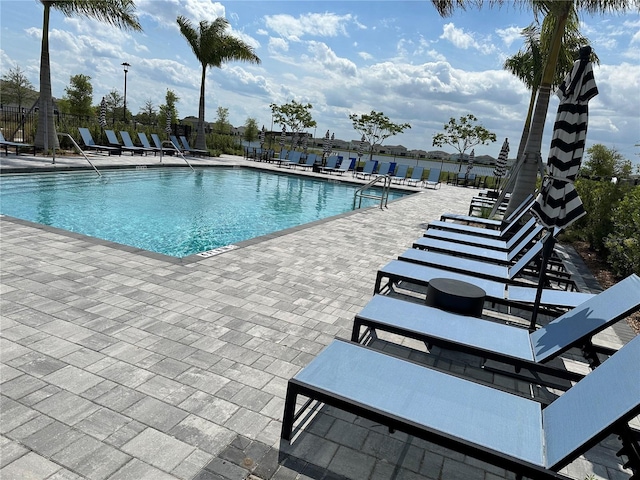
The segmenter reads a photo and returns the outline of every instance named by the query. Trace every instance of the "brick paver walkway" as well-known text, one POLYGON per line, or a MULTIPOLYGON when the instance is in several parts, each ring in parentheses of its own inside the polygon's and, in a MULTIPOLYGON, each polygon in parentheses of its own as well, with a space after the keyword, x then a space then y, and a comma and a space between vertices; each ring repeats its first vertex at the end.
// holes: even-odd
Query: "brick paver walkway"
MULTIPOLYGON (((1 409, 1 479, 247 479, 477 479, 492 480, 514 476, 486 464, 398 432, 391 435, 385 428, 325 406, 292 446, 279 439, 286 382, 336 336, 349 339, 353 317, 371 298, 376 270, 410 246, 429 222, 444 212, 466 213, 475 190, 443 185, 439 190, 428 190, 390 204, 387 210, 372 208, 300 228, 195 262, 177 262, 7 218, 1 218, 1 409)), ((608 440, 565 470, 578 480, 589 474, 612 479, 628 478, 615 457, 616 442, 608 440)), ((1 160, 2 167, 47 166, 45 160, 11 156, 1 160)), ((154 162, 158 159, 96 157, 96 165, 154 162)), ((221 160, 193 160, 194 165, 209 163, 246 164, 240 157, 226 157, 221 160)), ((57 158, 58 167, 80 163, 78 159, 57 158)), ((617 336, 609 332, 609 341, 615 344, 617 336)))

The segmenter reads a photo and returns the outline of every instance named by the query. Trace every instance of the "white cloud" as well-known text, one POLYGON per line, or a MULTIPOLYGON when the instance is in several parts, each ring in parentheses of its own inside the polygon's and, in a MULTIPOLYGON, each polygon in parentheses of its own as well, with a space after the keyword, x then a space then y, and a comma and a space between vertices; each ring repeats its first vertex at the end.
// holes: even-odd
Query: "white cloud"
POLYGON ((301 15, 297 17, 287 14, 269 15, 265 17, 265 23, 268 28, 283 37, 293 41, 298 41, 305 36, 334 37, 339 35, 344 36, 348 36, 348 25, 352 24, 359 25, 352 15, 339 15, 327 12, 325 13, 312 13, 301 15))
POLYGON ((159 24, 165 26, 177 29, 176 18, 181 14, 195 23, 205 20, 210 22, 219 17, 225 17, 225 8, 221 3, 208 0, 138 0, 136 3, 139 16, 141 17, 145 16, 151 18, 159 24))
POLYGON ((370 53, 364 51, 360 51, 359 53, 358 51, 358 56, 365 60, 370 60, 374 58, 370 53))
POLYGON ((505 29, 497 29, 496 31, 497 35, 501 38, 506 47, 510 47, 513 43, 513 42, 518 41, 522 39, 521 33, 523 29, 520 27, 512 26, 505 29))
POLYGON ((271 37, 269 40, 268 47, 271 53, 275 53, 276 51, 283 52, 288 51, 289 45, 287 41, 283 38, 271 37))
POLYGON ((308 44, 308 50, 312 55, 311 61, 321 67, 324 73, 351 77, 357 75, 357 67, 353 62, 347 59, 338 57, 332 49, 322 42, 310 41, 308 44))
POLYGON ((449 23, 443 26, 443 33, 439 38, 449 41, 451 43, 456 47, 464 50, 473 49, 477 50, 484 54, 488 54, 495 51, 495 47, 488 42, 478 42, 473 35, 464 32, 464 30, 460 28, 456 28, 453 23, 449 23))

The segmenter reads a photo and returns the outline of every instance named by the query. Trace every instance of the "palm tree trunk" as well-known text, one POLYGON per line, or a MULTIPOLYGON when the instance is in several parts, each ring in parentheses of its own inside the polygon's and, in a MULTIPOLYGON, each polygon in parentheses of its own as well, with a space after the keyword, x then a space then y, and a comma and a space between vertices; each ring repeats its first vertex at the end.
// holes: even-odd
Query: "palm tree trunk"
POLYGON ((516 158, 521 158, 524 152, 530 129, 533 115, 534 108, 536 103, 536 91, 532 89, 528 111, 519 145, 516 158))
POLYGON ((204 126, 205 110, 205 88, 206 68, 206 64, 203 64, 202 69, 202 73, 200 93, 199 108, 198 122, 197 127, 197 132, 195 144, 195 149, 205 150, 207 149, 206 142, 205 130, 204 126))
POLYGON ((538 94, 530 131, 521 161, 521 167, 518 173, 511 197, 504 215, 506 217, 514 211, 524 200, 529 194, 533 194, 536 189, 538 166, 541 159, 541 153, 542 139, 550 97, 551 87, 555 73, 557 61, 564 33, 566 23, 569 13, 573 7, 573 1, 563 3, 563 10, 559 12, 551 46, 538 94))
POLYGON ((42 34, 40 74, 40 89, 39 104, 38 125, 34 143, 36 147, 42 149, 47 153, 50 149, 59 147, 54 119, 54 113, 52 96, 50 63, 48 34, 49 28, 50 2, 42 2, 44 7, 44 14, 42 34))

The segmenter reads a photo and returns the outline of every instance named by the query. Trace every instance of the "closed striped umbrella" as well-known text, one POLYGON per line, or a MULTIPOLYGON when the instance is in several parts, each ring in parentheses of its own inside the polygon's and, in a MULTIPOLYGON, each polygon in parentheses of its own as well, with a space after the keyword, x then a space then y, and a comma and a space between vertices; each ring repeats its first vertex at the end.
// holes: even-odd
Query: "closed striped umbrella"
POLYGON ((510 146, 509 148, 508 138, 506 138, 501 148, 495 167, 494 172, 494 176, 499 178, 505 175, 506 171, 506 168, 510 146))
POLYGON ((328 157, 330 153, 332 148, 331 145, 331 141, 330 132, 328 129, 327 131, 324 138, 323 149, 323 157, 328 157))
POLYGON ((260 144, 261 148, 262 148, 265 142, 266 135, 266 131, 264 125, 263 125, 261 130, 260 133, 259 140, 260 138, 260 144))
POLYGON ((102 128, 106 128, 107 124, 106 115, 107 109, 107 105, 105 97, 102 97, 100 108, 99 123, 102 128))
POLYGON ((474 161, 475 159, 475 150, 473 149, 470 154, 468 158, 467 168, 466 172, 466 176, 468 176, 473 168, 474 161))
MULTIPOLYGON (((588 120, 588 102, 597 95, 598 91, 589 59, 592 47, 586 46, 580 49, 580 58, 574 64, 572 70, 559 87, 557 94, 560 99, 552 136, 546 174, 543 180, 541 189, 532 207, 532 212, 545 227, 556 230, 565 228, 586 214, 581 200, 573 184, 580 167, 585 144, 588 120)), ((535 330, 542 292, 546 282, 546 267, 555 243, 554 232, 549 231, 545 237, 538 284, 529 330, 535 330)))
POLYGON ((167 107, 166 112, 166 125, 165 130, 168 136, 172 133, 172 116, 170 111, 167 107))
POLYGON ((585 144, 588 120, 588 103, 598 92, 589 58, 591 47, 582 47, 581 58, 575 62, 571 72, 559 87, 557 94, 560 98, 552 136, 546 174, 539 194, 533 207, 533 212, 544 226, 550 228, 565 228, 586 214, 582 202, 576 191, 573 183, 580 168, 585 144))
POLYGON ((364 150, 366 139, 365 135, 363 134, 361 138, 361 140, 358 146, 357 154, 359 159, 362 157, 364 150))

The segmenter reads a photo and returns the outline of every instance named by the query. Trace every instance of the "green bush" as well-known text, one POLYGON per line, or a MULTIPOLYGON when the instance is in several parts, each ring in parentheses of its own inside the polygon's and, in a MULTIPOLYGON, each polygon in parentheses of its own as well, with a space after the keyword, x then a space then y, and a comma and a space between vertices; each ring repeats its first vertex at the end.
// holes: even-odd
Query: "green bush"
POLYGON ((590 247, 597 251, 603 251, 605 247, 604 242, 606 237, 614 232, 614 225, 611 214, 618 203, 628 188, 614 183, 580 178, 574 183, 587 213, 571 227, 570 236, 579 238, 589 243, 590 247))
POLYGON ((604 240, 604 244, 608 252, 607 260, 617 276, 625 277, 632 273, 640 274, 640 185, 631 189, 622 199, 613 210, 611 219, 613 226, 613 230, 604 240))

